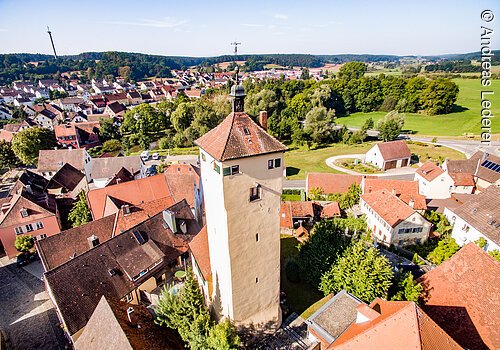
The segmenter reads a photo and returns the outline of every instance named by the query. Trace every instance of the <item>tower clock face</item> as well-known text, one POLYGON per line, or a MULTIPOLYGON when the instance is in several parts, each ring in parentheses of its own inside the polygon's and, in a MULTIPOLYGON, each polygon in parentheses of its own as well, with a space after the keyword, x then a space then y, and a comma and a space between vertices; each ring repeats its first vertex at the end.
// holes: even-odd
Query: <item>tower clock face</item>
POLYGON ((234 102, 234 112, 243 112, 244 108, 244 103, 243 99, 240 99, 236 98, 234 102))

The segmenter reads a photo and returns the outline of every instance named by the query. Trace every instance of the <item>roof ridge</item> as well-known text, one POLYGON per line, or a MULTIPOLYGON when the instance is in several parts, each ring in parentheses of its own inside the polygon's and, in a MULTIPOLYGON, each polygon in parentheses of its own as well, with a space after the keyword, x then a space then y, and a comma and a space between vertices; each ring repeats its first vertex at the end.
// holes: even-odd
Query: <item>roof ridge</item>
POLYGON ((236 113, 236 112, 233 111, 229 116, 232 118, 231 121, 231 125, 227 134, 227 137, 224 144, 223 151, 221 155, 221 159, 224 159, 224 155, 226 151, 230 136, 233 130, 236 113))

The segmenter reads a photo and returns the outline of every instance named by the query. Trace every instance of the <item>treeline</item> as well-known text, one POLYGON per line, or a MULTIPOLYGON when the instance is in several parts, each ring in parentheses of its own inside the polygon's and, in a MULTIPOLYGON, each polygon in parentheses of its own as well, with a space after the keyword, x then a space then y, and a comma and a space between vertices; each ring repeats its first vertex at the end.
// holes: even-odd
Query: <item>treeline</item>
POLYGON ((425 72, 448 72, 457 73, 476 72, 480 72, 482 68, 480 65, 472 65, 467 59, 462 61, 444 61, 439 63, 431 64, 425 66, 425 72))

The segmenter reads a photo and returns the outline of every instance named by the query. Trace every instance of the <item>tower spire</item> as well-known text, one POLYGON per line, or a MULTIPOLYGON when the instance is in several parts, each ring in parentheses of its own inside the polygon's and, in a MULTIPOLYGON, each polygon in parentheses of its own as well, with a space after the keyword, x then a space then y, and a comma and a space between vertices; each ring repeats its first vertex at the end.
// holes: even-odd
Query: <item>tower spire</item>
POLYGON ((55 59, 57 59, 57 56, 55 47, 52 36, 51 32, 48 26, 47 27, 47 32, 49 35, 53 50, 55 59))

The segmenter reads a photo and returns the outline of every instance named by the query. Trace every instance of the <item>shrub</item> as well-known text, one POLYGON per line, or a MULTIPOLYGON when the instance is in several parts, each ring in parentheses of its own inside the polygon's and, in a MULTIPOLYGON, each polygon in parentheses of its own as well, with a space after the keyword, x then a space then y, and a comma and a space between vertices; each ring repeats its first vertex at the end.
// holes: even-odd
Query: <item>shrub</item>
POLYGON ((286 263, 285 270, 286 276, 289 281, 294 283, 298 283, 302 280, 301 279, 300 273, 301 274, 299 265, 293 260, 291 260, 286 263))
POLYGON ((15 248, 20 252, 22 253, 26 253, 30 251, 34 246, 34 240, 32 236, 30 235, 23 235, 25 236, 20 236, 16 237, 14 244, 15 248))

